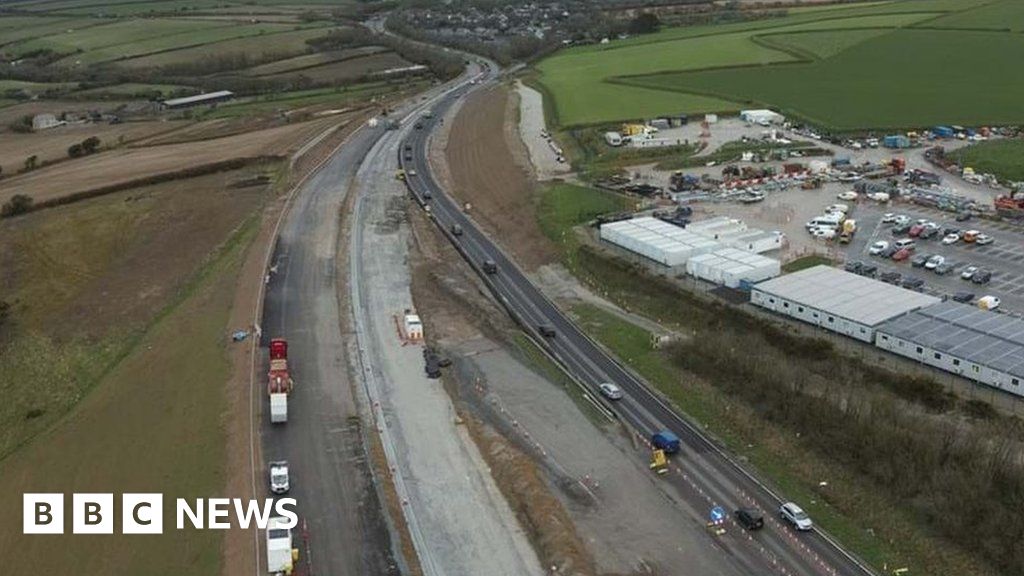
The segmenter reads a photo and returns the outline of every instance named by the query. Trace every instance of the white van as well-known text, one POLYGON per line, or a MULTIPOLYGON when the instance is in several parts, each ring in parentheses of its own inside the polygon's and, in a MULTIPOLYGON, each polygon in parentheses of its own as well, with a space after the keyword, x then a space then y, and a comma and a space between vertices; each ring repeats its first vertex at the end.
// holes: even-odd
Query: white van
POLYGON ((806 224, 806 228, 810 229, 818 227, 838 228, 844 219, 842 215, 836 214, 831 214, 833 215, 820 216, 813 219, 806 224))

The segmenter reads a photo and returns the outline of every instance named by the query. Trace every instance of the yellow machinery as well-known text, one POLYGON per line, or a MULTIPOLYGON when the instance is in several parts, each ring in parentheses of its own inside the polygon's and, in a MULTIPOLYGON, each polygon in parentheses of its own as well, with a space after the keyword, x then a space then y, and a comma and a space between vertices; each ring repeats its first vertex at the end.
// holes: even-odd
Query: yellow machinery
POLYGON ((652 459, 650 465, 650 469, 654 471, 659 475, 664 474, 668 471, 668 462, 667 457, 664 451, 660 449, 657 449, 652 451, 652 459))
POLYGON ((396 172, 395 178, 399 180, 403 180, 403 182, 406 178, 406 174, 404 170, 400 169, 396 172))

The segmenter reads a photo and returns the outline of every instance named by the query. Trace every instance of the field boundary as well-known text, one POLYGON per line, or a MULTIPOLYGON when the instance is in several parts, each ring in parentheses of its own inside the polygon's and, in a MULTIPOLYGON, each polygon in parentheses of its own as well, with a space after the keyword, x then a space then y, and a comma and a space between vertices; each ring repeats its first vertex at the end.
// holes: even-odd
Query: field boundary
POLYGON ((180 170, 165 172, 96 188, 86 190, 35 203, 25 212, 18 215, 69 204, 135 188, 145 187, 157 184, 242 168, 254 164, 284 160, 282 156, 265 155, 259 156, 236 158, 192 167, 180 170))

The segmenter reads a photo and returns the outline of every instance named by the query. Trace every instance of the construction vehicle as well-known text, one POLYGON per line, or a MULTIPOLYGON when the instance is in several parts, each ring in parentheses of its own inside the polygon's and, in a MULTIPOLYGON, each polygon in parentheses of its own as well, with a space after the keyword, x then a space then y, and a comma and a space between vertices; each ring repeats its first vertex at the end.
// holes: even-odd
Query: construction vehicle
POLYGON ((994 202, 994 206, 997 213, 1002 217, 1012 219, 1024 219, 1024 185, 1021 185, 1014 191, 1007 195, 1001 195, 996 198, 994 202))
POLYGON ((842 231, 839 237, 839 242, 845 244, 850 242, 855 233, 857 228, 855 219, 846 219, 842 225, 842 231))
POLYGON ((693 190, 699 187, 700 182, 700 178, 696 176, 684 174, 682 171, 676 171, 670 176, 669 183, 669 190, 676 192, 680 192, 693 190))
POLYGON ((288 345, 286 339, 276 338, 271 340, 269 347, 270 362, 267 389, 270 400, 270 415, 272 423, 287 423, 287 413, 288 397, 294 386, 294 382, 290 374, 288 363, 288 345))
POLYGON ((668 461, 664 450, 657 449, 652 451, 652 458, 649 468, 657 474, 662 475, 668 471, 668 461))
POLYGON ((298 550, 293 547, 292 534, 291 529, 283 527, 287 520, 282 517, 271 517, 268 522, 266 534, 267 569, 270 574, 275 576, 292 574, 298 554, 298 550))

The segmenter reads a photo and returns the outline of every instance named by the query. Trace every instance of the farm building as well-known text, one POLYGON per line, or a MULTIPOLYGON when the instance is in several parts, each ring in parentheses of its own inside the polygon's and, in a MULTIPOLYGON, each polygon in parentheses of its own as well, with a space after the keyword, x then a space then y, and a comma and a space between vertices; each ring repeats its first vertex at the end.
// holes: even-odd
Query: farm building
POLYGON ((823 265, 819 265, 758 284, 752 288, 751 301, 755 305, 873 344, 876 328, 887 321, 941 301, 937 298, 823 265))
POLYGON ((710 252, 722 248, 721 244, 690 232, 676 226, 651 217, 643 217, 604 224, 600 228, 601 239, 669 267, 682 266, 693 256, 710 252))
POLYGON ((877 328, 876 346, 880 348, 1017 395, 1024 397, 1024 320, 984 310, 969 305, 945 301, 886 322, 877 328))
POLYGON ((689 259, 686 264, 687 273, 699 279, 737 289, 744 282, 754 283, 778 276, 781 266, 780 261, 742 250, 726 247, 710 253, 695 256, 689 259))
POLYGON ((781 124, 786 120, 783 115, 767 109, 758 109, 756 110, 744 110, 740 112, 740 118, 746 122, 763 125, 770 124, 781 124))
POLYGON ((211 104, 230 100, 235 95, 230 91, 225 90, 192 96, 165 100, 162 104, 166 108, 172 109, 185 108, 193 106, 211 104))

